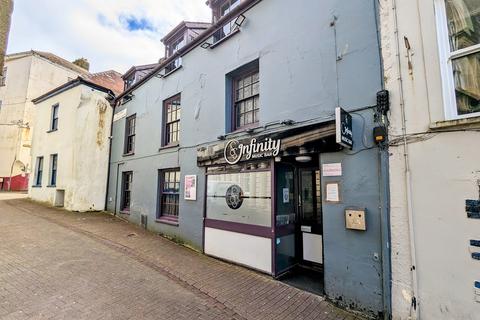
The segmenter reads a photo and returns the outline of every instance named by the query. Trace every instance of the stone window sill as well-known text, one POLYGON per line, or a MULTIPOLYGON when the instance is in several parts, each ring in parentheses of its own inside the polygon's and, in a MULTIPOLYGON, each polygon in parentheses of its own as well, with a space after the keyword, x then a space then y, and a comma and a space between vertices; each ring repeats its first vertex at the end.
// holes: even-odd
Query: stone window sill
POLYGON ((132 156, 136 153, 132 152, 129 152, 131 153, 125 153, 121 156, 126 157, 132 156))
POLYGON ((466 127, 473 127, 471 126, 479 127, 480 125, 480 116, 475 116, 477 117, 465 118, 461 119, 449 120, 435 122, 430 124, 430 129, 434 131, 449 130, 447 129, 461 127, 459 128, 466 127))
POLYGON ((158 151, 160 151, 169 149, 178 148, 179 146, 179 144, 177 143, 175 144, 166 145, 161 147, 160 147, 158 151))
POLYGON ((173 226, 179 226, 178 217, 172 217, 162 216, 155 220, 158 223, 165 224, 173 226))

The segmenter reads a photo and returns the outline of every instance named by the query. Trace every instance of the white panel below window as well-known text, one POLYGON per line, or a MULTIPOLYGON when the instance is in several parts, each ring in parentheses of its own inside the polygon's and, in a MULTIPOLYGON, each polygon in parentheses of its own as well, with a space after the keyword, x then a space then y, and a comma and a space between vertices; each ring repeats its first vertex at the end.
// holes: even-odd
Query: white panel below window
POLYGON ((210 228, 205 228, 205 253, 209 255, 251 267, 257 270, 272 274, 271 266, 272 262, 271 239, 221 230, 210 228))
POLYGON ((322 235, 313 234, 303 232, 303 259, 307 261, 315 262, 323 265, 323 252, 322 235))

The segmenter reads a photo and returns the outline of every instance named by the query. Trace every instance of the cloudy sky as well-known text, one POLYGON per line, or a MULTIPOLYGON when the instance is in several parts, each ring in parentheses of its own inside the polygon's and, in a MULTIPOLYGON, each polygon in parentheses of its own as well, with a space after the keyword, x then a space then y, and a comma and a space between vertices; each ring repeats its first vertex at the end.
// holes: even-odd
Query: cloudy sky
POLYGON ((90 61, 91 71, 96 72, 111 69, 124 73, 132 65, 146 64, 156 62, 164 53, 164 49, 160 39, 181 21, 210 21, 211 14, 204 0, 46 0, 15 0, 15 5, 8 47, 8 53, 27 51, 31 49, 51 52, 71 61, 80 57, 85 57, 90 61))

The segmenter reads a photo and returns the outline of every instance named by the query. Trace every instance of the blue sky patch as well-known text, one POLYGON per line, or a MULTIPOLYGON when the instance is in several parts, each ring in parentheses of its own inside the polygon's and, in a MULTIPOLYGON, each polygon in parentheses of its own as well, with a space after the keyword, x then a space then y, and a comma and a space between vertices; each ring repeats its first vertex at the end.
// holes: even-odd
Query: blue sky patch
POLYGON ((125 28, 130 31, 156 31, 155 27, 154 27, 152 22, 147 19, 143 17, 141 18, 130 15, 126 16, 123 15, 119 17, 120 21, 125 28))

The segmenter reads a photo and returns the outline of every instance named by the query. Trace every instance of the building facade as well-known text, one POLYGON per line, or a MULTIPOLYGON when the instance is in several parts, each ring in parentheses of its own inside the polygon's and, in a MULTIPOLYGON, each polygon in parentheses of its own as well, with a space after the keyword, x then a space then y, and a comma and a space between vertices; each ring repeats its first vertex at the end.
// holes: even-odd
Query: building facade
POLYGON ((5 56, 7 49, 8 39, 11 23, 11 18, 13 10, 13 0, 0 0, 0 6, 2 9, 0 12, 0 76, 3 76, 3 71, 5 56))
POLYGON ((389 284, 387 151, 372 140, 373 128, 381 125, 384 117, 376 106, 376 93, 382 90, 382 75, 375 1, 303 1, 300 6, 287 0, 208 1, 212 9, 213 25, 166 57, 151 73, 125 91, 117 100, 114 113, 107 208, 115 214, 212 256, 246 266, 279 278, 304 272, 312 275, 311 284, 329 298, 344 306, 380 317, 389 315, 389 284), (337 118, 344 121, 344 147, 337 143, 337 118), (347 111, 336 117, 340 107, 347 111), (353 149, 348 146, 353 139, 353 149))
POLYGON ((30 161, 31 157, 32 133, 35 117, 35 111, 32 99, 83 74, 89 74, 87 71, 61 58, 50 53, 33 51, 7 55, 5 62, 4 73, 0 80, 0 190, 28 190, 28 178, 32 168, 30 161))
POLYGON ((480 309, 479 219, 480 154, 480 2, 475 0, 405 0, 380 0, 381 13, 382 45, 386 89, 391 93, 390 139, 391 245, 392 255, 392 306, 394 319, 479 319, 480 309))
POLYGON ((113 71, 109 71, 76 78, 33 100, 36 110, 36 123, 33 135, 32 152, 33 175, 29 187, 29 195, 31 199, 44 202, 73 211, 99 211, 105 208, 106 189, 112 115, 113 113, 110 103, 114 98, 115 93, 120 93, 123 86, 121 75, 113 71), (114 91, 118 87, 120 91, 114 91))

